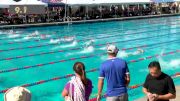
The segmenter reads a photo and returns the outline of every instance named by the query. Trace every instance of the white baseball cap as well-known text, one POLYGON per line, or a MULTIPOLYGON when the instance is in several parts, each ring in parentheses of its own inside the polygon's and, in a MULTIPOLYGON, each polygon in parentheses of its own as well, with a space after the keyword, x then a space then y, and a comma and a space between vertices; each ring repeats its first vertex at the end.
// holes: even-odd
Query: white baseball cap
POLYGON ((118 53, 119 49, 114 45, 108 45, 107 48, 107 53, 118 53))
POLYGON ((6 92, 4 96, 4 101, 31 101, 31 94, 29 90, 23 87, 21 87, 17 86, 19 87, 14 87, 10 89, 7 91, 6 92))

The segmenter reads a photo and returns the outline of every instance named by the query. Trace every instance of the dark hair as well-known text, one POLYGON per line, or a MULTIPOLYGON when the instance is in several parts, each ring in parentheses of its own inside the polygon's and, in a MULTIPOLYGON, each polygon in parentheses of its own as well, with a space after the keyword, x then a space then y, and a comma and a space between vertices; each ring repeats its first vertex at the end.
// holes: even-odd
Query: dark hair
POLYGON ((151 64, 148 65, 148 68, 156 67, 157 69, 161 70, 161 67, 159 62, 157 61, 153 61, 149 63, 151 64))
POLYGON ((76 72, 79 76, 80 74, 81 80, 85 86, 87 85, 87 81, 85 69, 85 65, 81 62, 76 62, 73 67, 73 69, 75 72, 75 74, 76 72))

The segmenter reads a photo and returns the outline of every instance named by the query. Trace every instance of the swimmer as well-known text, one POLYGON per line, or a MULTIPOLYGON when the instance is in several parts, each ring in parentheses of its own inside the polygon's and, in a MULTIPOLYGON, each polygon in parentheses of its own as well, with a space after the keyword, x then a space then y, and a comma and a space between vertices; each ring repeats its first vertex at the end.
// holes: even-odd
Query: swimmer
POLYGON ((27 36, 30 37, 36 37, 40 34, 38 33, 40 32, 36 31, 35 32, 27 36))
POLYGON ((48 37, 44 34, 41 34, 40 37, 40 39, 46 39, 48 37))
POLYGON ((64 41, 69 42, 74 41, 75 40, 75 36, 64 36, 64 41))
POLYGON ((39 34, 38 30, 37 32, 36 30, 32 35, 32 36, 37 37, 39 34))
POLYGON ((16 33, 12 30, 10 30, 8 34, 14 34, 16 33))
POLYGON ((144 50, 139 48, 139 49, 136 50, 138 51, 133 52, 133 55, 136 55, 144 53, 144 50))
POLYGON ((92 40, 89 41, 85 43, 84 49, 85 48, 89 48, 87 47, 93 46, 94 42, 93 38, 92 40))
POLYGON ((144 50, 142 49, 138 49, 134 52, 129 52, 129 53, 125 51, 119 51, 118 55, 121 57, 127 57, 137 55, 144 53, 144 50))
POLYGON ((139 48, 139 50, 138 48, 135 52, 129 53, 127 53, 128 56, 137 55, 144 53, 144 50, 139 48))
POLYGON ((59 44, 60 43, 60 39, 50 39, 50 43, 55 44, 53 43, 58 43, 59 44))

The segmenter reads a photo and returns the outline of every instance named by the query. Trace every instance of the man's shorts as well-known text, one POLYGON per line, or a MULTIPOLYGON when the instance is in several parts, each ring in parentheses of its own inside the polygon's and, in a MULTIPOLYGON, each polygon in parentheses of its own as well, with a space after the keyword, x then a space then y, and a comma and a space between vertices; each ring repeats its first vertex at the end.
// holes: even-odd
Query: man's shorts
POLYGON ((123 94, 119 96, 108 97, 107 96, 106 101, 128 101, 128 94, 126 93, 124 94, 123 94))

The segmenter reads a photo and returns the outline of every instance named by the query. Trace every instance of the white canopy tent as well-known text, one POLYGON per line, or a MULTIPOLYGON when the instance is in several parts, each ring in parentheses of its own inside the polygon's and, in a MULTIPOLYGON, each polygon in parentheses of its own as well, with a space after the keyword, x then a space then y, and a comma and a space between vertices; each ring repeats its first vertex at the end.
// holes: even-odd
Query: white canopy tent
MULTIPOLYGON (((100 5, 98 6, 106 5, 121 4, 139 4, 152 3, 152 0, 62 0, 62 4, 63 3, 66 5, 73 5, 71 6, 76 5, 89 5, 87 6, 92 5, 100 5)), ((65 11, 66 12, 66 7, 65 6, 65 11)), ((67 13, 65 13, 65 18, 66 16, 66 14, 67 13)), ((87 7, 86 7, 87 9, 89 8, 87 7)))
POLYGON ((143 3, 149 3, 153 1, 149 0, 94 0, 93 3, 94 4, 135 4, 140 3, 138 4, 143 3))
POLYGON ((149 0, 62 0, 63 3, 70 5, 91 5, 95 4, 93 5, 98 4, 125 4, 130 3, 128 4, 133 3, 131 4, 138 3, 149 3, 153 1, 149 0))
POLYGON ((12 0, 0 0, 0 8, 9 8, 9 5, 42 5, 47 6, 47 3, 41 2, 43 1, 33 0, 22 0, 18 2, 16 2, 12 0))
POLYGON ((63 3, 70 5, 87 5, 91 4, 92 0, 62 0, 62 4, 63 3))
POLYGON ((145 3, 158 2, 173 2, 180 1, 180 0, 62 0, 63 3, 70 5, 89 5, 93 4, 91 5, 96 4, 141 4, 145 3))
POLYGON ((13 4, 11 5, 42 5, 47 6, 48 4, 41 1, 35 0, 22 0, 18 2, 16 2, 13 4))
POLYGON ((11 0, 0 0, 0 8, 9 8, 9 5, 17 3, 15 1, 11 0))
POLYGON ((175 0, 152 0, 153 2, 160 3, 173 2, 177 1, 175 0))

